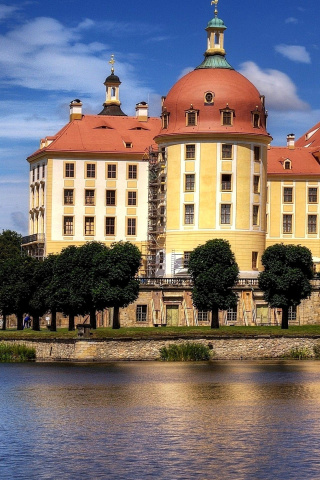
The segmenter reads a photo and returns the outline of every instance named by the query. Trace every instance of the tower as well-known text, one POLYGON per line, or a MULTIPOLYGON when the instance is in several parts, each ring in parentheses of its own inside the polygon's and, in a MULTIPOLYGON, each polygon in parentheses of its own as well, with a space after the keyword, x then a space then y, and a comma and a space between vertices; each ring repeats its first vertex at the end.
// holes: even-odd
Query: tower
POLYGON ((251 82, 239 73, 227 62, 224 46, 224 33, 227 28, 222 20, 218 18, 217 3, 215 0, 215 16, 207 25, 207 48, 203 62, 174 85, 162 103, 162 128, 155 140, 161 149, 166 149, 167 164, 166 275, 186 274, 189 254, 194 248, 212 238, 222 238, 229 241, 242 273, 251 273, 261 268, 260 258, 265 248, 266 226, 265 210, 267 173, 267 147, 271 140, 266 129, 266 115, 264 99, 251 82))

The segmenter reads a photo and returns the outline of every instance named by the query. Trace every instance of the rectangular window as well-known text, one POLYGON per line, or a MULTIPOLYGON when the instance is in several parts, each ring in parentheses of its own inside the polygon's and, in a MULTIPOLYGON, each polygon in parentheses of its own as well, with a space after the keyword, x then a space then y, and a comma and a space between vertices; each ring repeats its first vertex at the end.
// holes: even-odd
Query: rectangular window
POLYGON ((252 254, 252 270, 257 270, 258 254, 258 252, 253 251, 252 254))
POLYGON ((261 150, 259 146, 254 146, 254 161, 260 161, 261 159, 261 150))
POLYGON ((230 111, 223 111, 222 114, 222 124, 227 126, 231 126, 232 124, 232 112, 230 111))
POLYGON ((308 215, 308 234, 317 233, 317 215, 308 215))
POLYGON ((232 159, 232 145, 230 144, 222 144, 222 159, 232 159))
POLYGON ((193 126, 197 125, 197 112, 193 111, 191 112, 187 112, 187 126, 193 126))
POLYGON ((290 214, 284 214, 283 217, 283 233, 292 233, 292 215, 290 214))
POLYGON ((221 190, 224 191, 231 191, 231 178, 232 178, 231 174, 222 174, 221 179, 221 190))
POLYGON ((127 221, 127 235, 136 235, 136 218, 128 218, 127 221))
POLYGON ((231 308, 227 310, 227 322, 237 322, 237 307, 233 308, 231 308))
POLYGON ((253 180, 253 184, 254 192, 255 194, 259 194, 260 192, 260 176, 254 175, 253 180))
POLYGON ((42 167, 42 178, 45 178, 45 164, 43 164, 42 167))
POLYGON ((85 217, 85 235, 94 235, 94 217, 85 217))
POLYGON ((112 179, 116 178, 117 174, 117 168, 116 164, 108 164, 107 167, 107 177, 108 179, 112 179))
POLYGON ((311 203, 317 203, 318 201, 317 195, 318 189, 313 187, 309 187, 311 188, 308 188, 308 202, 311 203))
POLYGON ((255 205, 253 205, 253 225, 255 226, 259 225, 259 206, 255 205))
POLYGON ((209 318, 208 315, 208 311, 204 311, 198 310, 198 321, 203 322, 207 322, 209 318))
POLYGON ((74 163, 66 163, 65 166, 65 177, 72 178, 74 178, 75 174, 75 167, 74 163))
POLYGON ((86 165, 86 177, 89 178, 95 178, 96 174, 96 165, 94 164, 89 163, 87 164, 86 165))
POLYGON ((135 191, 128 191, 128 205, 132 206, 136 206, 137 204, 137 192, 135 191))
POLYGON ((115 235, 115 217, 106 217, 106 235, 115 235))
POLYGON ((64 189, 64 205, 73 205, 74 203, 74 190, 72 189, 64 189))
POLYGON ((297 307, 295 306, 290 306, 288 310, 288 320, 291 321, 296 321, 297 319, 297 307))
POLYGON ((109 206, 115 206, 116 204, 116 190, 107 190, 106 193, 106 205, 109 206))
POLYGON ((229 204, 221 204, 221 224, 230 224, 231 216, 231 205, 229 204))
POLYGON ((183 222, 187 225, 190 225, 194 223, 194 205, 192 204, 188 204, 186 205, 185 206, 185 222, 183 222))
POLYGON ((36 181, 35 180, 35 170, 33 167, 32 172, 32 182, 36 181))
POLYGON ((137 179, 137 165, 128 165, 128 178, 131 179, 137 179))
POLYGON ((293 188, 291 187, 284 187, 283 194, 283 199, 284 203, 292 203, 293 199, 293 188))
POLYGON ((71 216, 67 216, 63 218, 63 229, 64 235, 73 235, 74 233, 73 217, 71 216))
POLYGON ((91 190, 86 189, 85 192, 85 205, 95 205, 95 190, 89 189, 91 190))
POLYGON ((190 253, 192 252, 188 251, 185 251, 183 255, 183 268, 188 268, 190 257, 190 253))
POLYGON ((147 305, 137 305, 136 308, 136 321, 139 322, 146 322, 147 320, 147 305))
POLYGON ((252 119, 253 123, 253 127, 255 128, 259 128, 260 126, 260 113, 253 113, 253 117, 252 119))
POLYGON ((40 165, 38 165, 37 168, 37 180, 41 179, 40 178, 40 165))
POLYGON ((195 174, 186 174, 185 177, 185 191, 194 191, 195 183, 195 174))
POLYGON ((186 159, 195 159, 195 144, 188 144, 190 145, 186 145, 185 156, 186 159))

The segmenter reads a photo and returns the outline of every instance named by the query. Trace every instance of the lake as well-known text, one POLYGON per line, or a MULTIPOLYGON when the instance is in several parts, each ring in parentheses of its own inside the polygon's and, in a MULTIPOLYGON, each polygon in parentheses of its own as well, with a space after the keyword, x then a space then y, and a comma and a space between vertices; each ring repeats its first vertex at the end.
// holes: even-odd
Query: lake
POLYGON ((162 480, 253 480, 320 479, 320 362, 311 361, 245 362, 179 363, 143 362, 99 364, 0 364, 1 403, 0 407, 0 478, 4 480, 94 480, 99 479, 162 480))

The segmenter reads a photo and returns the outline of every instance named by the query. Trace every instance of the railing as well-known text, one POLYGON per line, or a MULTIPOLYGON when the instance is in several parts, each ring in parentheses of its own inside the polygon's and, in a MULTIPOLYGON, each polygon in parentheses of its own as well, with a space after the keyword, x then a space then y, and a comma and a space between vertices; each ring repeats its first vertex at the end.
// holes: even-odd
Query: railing
POLYGON ((152 286, 192 286, 192 282, 190 277, 139 277, 138 279, 141 285, 152 286))
POLYGON ((32 243, 44 243, 45 241, 45 234, 43 234, 37 233, 39 234, 35 234, 23 237, 22 240, 22 245, 24 245, 32 243))

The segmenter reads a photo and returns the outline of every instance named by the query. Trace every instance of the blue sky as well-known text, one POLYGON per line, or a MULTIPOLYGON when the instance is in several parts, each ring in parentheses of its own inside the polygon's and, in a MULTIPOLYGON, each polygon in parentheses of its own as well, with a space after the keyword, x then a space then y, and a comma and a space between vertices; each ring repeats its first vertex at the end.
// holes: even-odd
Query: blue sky
MULTIPOLYGON (((97 113, 101 110, 105 95, 104 79, 110 72, 109 58, 114 53, 116 61, 115 70, 122 82, 120 95, 124 112, 133 116, 135 104, 141 101, 149 101, 151 115, 160 115, 160 99, 182 75, 201 63, 206 46, 206 25, 213 16, 214 9, 209 0, 186 1, 180 0, 149 0, 129 1, 93 0, 82 2, 78 0, 22 1, 8 0, 4 3, 0 2, 0 230, 9 228, 27 235, 28 201, 28 165, 25 158, 38 148, 40 138, 53 134, 68 122, 69 104, 75 97, 82 100, 84 113, 97 113)), ((268 130, 274 139, 273 145, 284 145, 287 133, 295 133, 297 138, 320 120, 320 39, 318 23, 318 1, 282 0, 219 0, 219 16, 226 23, 225 44, 228 62, 251 80, 265 97, 269 116, 268 130)))

